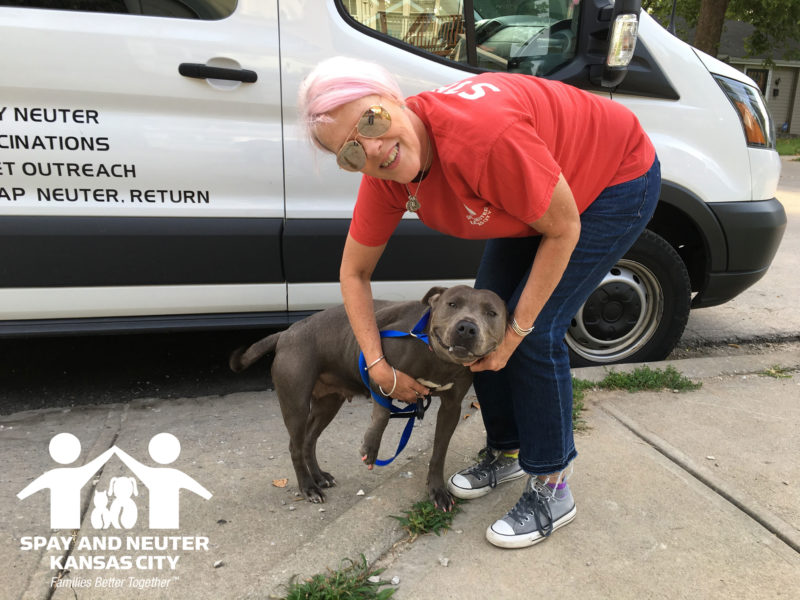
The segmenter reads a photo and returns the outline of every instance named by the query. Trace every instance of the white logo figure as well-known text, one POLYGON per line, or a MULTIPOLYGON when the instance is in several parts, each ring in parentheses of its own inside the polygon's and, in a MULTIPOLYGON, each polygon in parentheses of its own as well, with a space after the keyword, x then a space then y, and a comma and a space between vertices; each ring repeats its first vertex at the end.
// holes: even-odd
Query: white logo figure
MULTIPOLYGON (((195 480, 181 471, 171 468, 153 468, 142 464, 117 447, 116 454, 147 487, 149 491, 149 528, 154 529, 177 529, 179 525, 179 492, 181 488, 188 489, 207 500, 213 495, 195 480)), ((148 448, 151 459, 160 464, 169 464, 175 461, 180 453, 180 443, 174 435, 167 433, 159 433, 151 439, 148 448)))
MULTIPOLYGON (((188 489, 207 500, 213 495, 191 477, 174 468, 154 468, 141 464, 117 446, 114 446, 82 467, 55 468, 45 473, 26 486, 17 496, 21 500, 42 489, 49 488, 51 493, 51 529, 80 529, 80 491, 92 476, 115 454, 149 489, 149 528, 154 529, 177 529, 179 525, 179 489, 188 489)), ((108 492, 95 490, 91 524, 100 530, 111 527, 130 529, 137 521, 139 511, 131 495, 139 496, 135 477, 113 477, 110 483, 108 492), (109 496, 115 496, 112 505, 108 506, 109 496)), ((152 437, 148 448, 151 458, 159 464, 169 464, 175 461, 180 453, 180 442, 173 434, 161 433, 152 437)), ((61 464, 71 464, 80 456, 81 448, 79 439, 70 433, 61 433, 52 438, 49 447, 51 458, 61 464)))
POLYGON ((102 491, 95 491, 94 498, 95 507, 91 515, 91 524, 98 529, 104 529, 110 527, 130 529, 135 524, 138 517, 138 509, 130 495, 138 495, 137 480, 133 477, 112 477, 108 492, 102 491), (111 506, 107 507, 108 499, 111 495, 116 496, 111 506))
MULTIPOLYGON (((114 452, 113 447, 82 467, 55 468, 41 475, 18 493, 17 497, 21 500, 40 490, 49 488, 51 498, 50 511, 51 529, 80 529, 80 492, 82 488, 107 461, 114 452)), ((64 465, 72 464, 79 456, 81 451, 80 441, 71 433, 60 433, 52 438, 49 445, 49 452, 54 461, 64 465)))

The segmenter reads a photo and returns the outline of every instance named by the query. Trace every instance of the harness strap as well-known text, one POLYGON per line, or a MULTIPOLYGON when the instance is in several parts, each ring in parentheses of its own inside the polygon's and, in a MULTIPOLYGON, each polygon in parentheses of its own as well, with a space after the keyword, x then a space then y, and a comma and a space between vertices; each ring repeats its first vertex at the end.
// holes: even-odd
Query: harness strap
MULTIPOLYGON (((403 450, 409 441, 416 417, 423 418, 426 405, 420 405, 422 398, 415 404, 409 404, 404 407, 395 406, 389 398, 378 395, 370 386, 365 357, 361 351, 358 362, 360 375, 364 384, 370 392, 373 400, 391 412, 390 417, 401 418, 408 418, 408 422, 403 430, 398 447, 393 457, 385 460, 378 459, 374 462, 378 466, 384 466, 390 464, 403 450)), ((413 337, 429 345, 429 338, 425 331, 429 322, 430 312, 428 309, 410 332, 406 332, 394 330, 385 330, 380 332, 380 338, 413 337)))

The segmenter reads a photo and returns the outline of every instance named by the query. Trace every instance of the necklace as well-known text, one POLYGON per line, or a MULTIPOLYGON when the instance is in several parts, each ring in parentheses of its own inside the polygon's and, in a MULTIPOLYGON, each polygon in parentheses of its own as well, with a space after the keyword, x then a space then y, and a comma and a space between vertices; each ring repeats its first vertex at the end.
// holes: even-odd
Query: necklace
POLYGON ((411 193, 407 184, 404 184, 408 198, 406 205, 406 210, 412 212, 416 212, 422 207, 417 197, 425 176, 425 167, 427 166, 430 155, 430 148, 431 142, 428 140, 425 163, 423 164, 423 168, 418 176, 419 178, 419 182, 414 194, 411 193))

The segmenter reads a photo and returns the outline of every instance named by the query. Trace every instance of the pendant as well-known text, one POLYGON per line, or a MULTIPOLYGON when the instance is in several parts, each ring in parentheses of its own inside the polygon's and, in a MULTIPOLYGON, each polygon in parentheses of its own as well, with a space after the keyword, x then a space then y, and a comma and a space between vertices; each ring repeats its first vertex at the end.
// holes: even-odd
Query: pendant
POLYGON ((406 206, 407 211, 413 212, 417 212, 421 206, 415 195, 408 194, 408 200, 406 206))

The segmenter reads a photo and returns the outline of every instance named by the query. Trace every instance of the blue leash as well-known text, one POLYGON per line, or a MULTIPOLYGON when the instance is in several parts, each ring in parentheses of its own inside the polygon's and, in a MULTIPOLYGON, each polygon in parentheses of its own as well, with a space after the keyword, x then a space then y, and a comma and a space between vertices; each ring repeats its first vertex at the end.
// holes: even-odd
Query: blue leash
MULTIPOLYGON (((389 398, 380 396, 374 392, 370 386, 366 362, 363 352, 359 354, 359 371, 365 385, 370 392, 373 400, 391 412, 390 418, 408 418, 408 422, 404 429, 397 449, 393 457, 387 460, 376 459, 375 464, 379 466, 389 465, 404 449, 410 437, 416 418, 423 419, 425 411, 430 404, 430 396, 426 397, 427 404, 423 404, 423 399, 419 399, 416 404, 410 404, 402 408, 394 405, 389 398)), ((413 337, 429 345, 429 338, 425 331, 429 321, 430 311, 427 311, 409 333, 395 330, 387 330, 379 332, 381 338, 413 337)))

